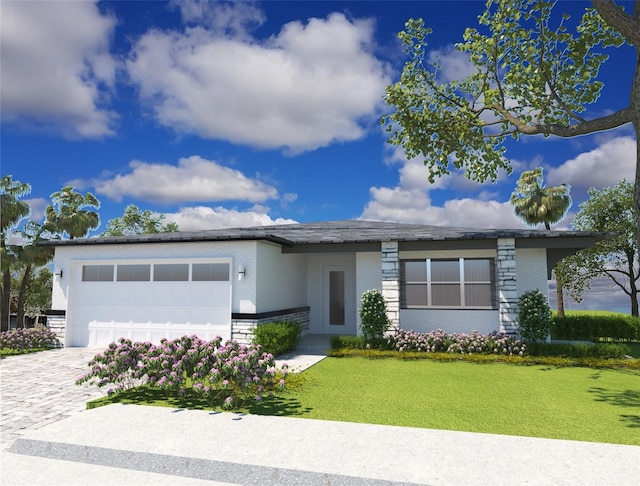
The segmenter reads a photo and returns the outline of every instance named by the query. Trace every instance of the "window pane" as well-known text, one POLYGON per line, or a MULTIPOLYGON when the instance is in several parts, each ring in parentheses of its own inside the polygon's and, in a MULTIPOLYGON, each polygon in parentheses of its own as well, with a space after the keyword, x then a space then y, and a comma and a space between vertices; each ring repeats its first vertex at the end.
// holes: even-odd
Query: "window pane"
POLYGON ((330 325, 345 325, 345 284, 344 286, 345 275, 345 271, 330 271, 329 274, 330 311, 329 309, 330 319, 330 325))
POLYGON ((82 275, 82 281, 113 281, 114 269, 114 265, 84 265, 82 275))
POLYGON ((188 281, 189 273, 189 264, 154 264, 154 281, 188 281))
POLYGON ((464 260, 464 270, 465 282, 476 282, 480 281, 485 282, 489 282, 491 278, 490 260, 486 259, 471 259, 469 260, 464 260))
POLYGON ((229 281, 229 263, 204 263, 202 264, 192 264, 192 281, 229 281))
POLYGON ((131 264, 129 265, 118 265, 117 270, 117 281, 150 281, 150 264, 131 264))
POLYGON ((459 260, 431 260, 431 276, 432 282, 460 282, 460 265, 459 260))
POLYGON ((408 261, 404 263, 405 274, 405 278, 406 282, 427 282, 427 272, 426 261, 408 261))
POLYGON ((428 305, 427 296, 427 284, 407 284, 405 287, 405 306, 420 306, 424 307, 428 305))
POLYGON ((432 298, 432 305, 437 306, 461 306, 460 284, 432 284, 431 288, 432 298))
POLYGON ((465 283, 465 305, 473 307, 488 307, 492 306, 491 292, 492 284, 471 284, 465 283))

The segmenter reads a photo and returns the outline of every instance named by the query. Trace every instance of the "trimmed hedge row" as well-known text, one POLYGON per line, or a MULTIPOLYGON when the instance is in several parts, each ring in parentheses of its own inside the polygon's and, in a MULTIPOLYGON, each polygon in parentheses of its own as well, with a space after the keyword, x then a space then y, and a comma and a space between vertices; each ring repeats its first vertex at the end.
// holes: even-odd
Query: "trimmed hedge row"
POLYGON ((616 341, 640 341, 640 318, 631 316, 618 315, 604 316, 577 315, 563 317, 553 316, 552 338, 555 339, 599 341, 600 340, 610 339, 616 341))

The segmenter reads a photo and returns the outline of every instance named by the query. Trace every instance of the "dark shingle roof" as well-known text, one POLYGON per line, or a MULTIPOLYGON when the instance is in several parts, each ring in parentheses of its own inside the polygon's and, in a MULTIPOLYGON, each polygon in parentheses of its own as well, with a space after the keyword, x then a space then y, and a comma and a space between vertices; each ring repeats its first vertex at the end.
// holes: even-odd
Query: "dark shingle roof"
POLYGON ((44 244, 59 246, 105 244, 216 241, 265 240, 289 246, 312 244, 364 243, 386 241, 432 241, 511 238, 549 238, 590 237, 598 239, 607 238, 610 234, 595 232, 551 231, 528 229, 491 229, 461 228, 414 224, 357 220, 338 221, 221 229, 191 232, 164 233, 115 237, 101 237, 45 242, 44 244))

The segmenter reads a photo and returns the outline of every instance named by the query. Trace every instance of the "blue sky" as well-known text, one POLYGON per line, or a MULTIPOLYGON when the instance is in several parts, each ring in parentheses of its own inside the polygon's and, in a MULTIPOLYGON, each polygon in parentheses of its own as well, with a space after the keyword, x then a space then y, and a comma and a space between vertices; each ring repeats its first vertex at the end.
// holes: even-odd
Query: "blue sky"
MULTIPOLYGON (((405 58, 396 35, 410 17, 422 17, 433 30, 428 48, 430 56, 439 56, 444 74, 452 79, 469 71, 467 59, 453 49, 467 26, 474 26, 485 2, 476 1, 285 1, 214 3, 190 1, 83 1, 3 1, 1 22, 2 172, 31 185, 32 218, 39 220, 51 194, 67 184, 96 195, 101 202, 99 232, 130 203, 165 215, 184 230, 357 218, 470 227, 523 227, 507 201, 521 172, 542 165, 548 185, 571 184, 574 207, 557 228, 568 228, 589 187, 603 188, 634 177, 636 143, 630 126, 573 140, 534 137, 509 144, 507 154, 515 168, 511 177, 503 173, 496 184, 476 184, 457 173, 431 184, 420 160, 407 160, 400 149, 388 145, 378 120, 389 109, 381 102, 385 86, 397 80, 405 58)), ((606 85, 599 100, 586 113, 593 117, 627 107, 635 57, 631 47, 614 48, 600 75, 606 85)), ((589 2, 574 1, 557 5, 577 18, 589 2)))

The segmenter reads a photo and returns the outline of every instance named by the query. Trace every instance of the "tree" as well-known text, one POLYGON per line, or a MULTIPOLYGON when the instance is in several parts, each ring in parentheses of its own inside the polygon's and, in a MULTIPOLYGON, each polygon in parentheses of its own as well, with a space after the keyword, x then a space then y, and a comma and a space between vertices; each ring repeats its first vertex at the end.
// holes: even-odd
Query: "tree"
MULTIPOLYGON (((36 319, 36 324, 38 323, 38 319, 43 313, 47 309, 51 308, 52 291, 53 273, 46 267, 41 267, 33 270, 32 275, 27 286, 24 296, 24 315, 36 319)), ((24 282, 23 276, 24 268, 20 272, 15 275, 15 283, 14 288, 20 288, 22 282, 24 282)))
POLYGON ((550 231, 550 225, 558 222, 565 216, 571 205, 570 186, 564 184, 554 187, 546 187, 543 183, 543 168, 537 168, 530 171, 523 172, 518 180, 517 186, 511 196, 510 201, 514 208, 515 214, 528 225, 533 226, 544 224, 546 229, 550 231))
MULTIPOLYGON (((456 49, 467 54, 476 71, 462 80, 440 81, 437 61, 431 63, 426 56, 427 36, 431 31, 421 19, 409 19, 405 30, 399 34, 409 58, 397 83, 386 88, 385 102, 396 110, 380 120, 390 134, 389 143, 403 146, 408 158, 423 157, 431 178, 448 174, 452 167, 464 171, 468 178, 479 181, 496 180, 499 170, 511 171, 511 164, 505 156, 505 141, 524 135, 556 136, 567 138, 613 129, 632 122, 640 144, 640 0, 635 0, 633 14, 625 12, 612 0, 592 0, 593 9, 586 9, 573 35, 567 27, 569 16, 551 16, 564 3, 533 0, 488 0, 485 12, 478 18, 480 27, 487 33, 469 27, 456 49), (598 99, 603 83, 596 78, 606 56, 605 48, 621 46, 625 41, 635 49, 638 60, 628 106, 611 114, 589 119, 584 114, 587 107, 598 99)), ((636 217, 640 217, 640 150, 637 150, 634 198, 636 217)), ((636 220, 636 233, 640 234, 640 220, 636 220)))
POLYGON ((569 267, 566 275, 574 275, 574 285, 581 291, 586 282, 598 277, 607 277, 631 298, 631 315, 639 316, 638 297, 638 281, 640 274, 638 263, 638 240, 636 230, 636 217, 633 200, 634 196, 634 189, 631 183, 624 180, 614 186, 599 191, 594 188, 588 190, 589 199, 580 205, 580 209, 574 218, 572 225, 575 230, 617 232, 616 237, 598 242, 593 248, 584 249, 579 252, 566 263, 569 267))
POLYGON ((142 210, 133 204, 127 206, 122 217, 109 220, 107 224, 107 229, 100 236, 116 236, 146 234, 170 232, 178 232, 180 227, 174 222, 164 223, 165 215, 155 215, 149 210, 142 210))
MULTIPOLYGON (((514 208, 515 214, 528 225, 533 226, 544 224, 547 231, 551 229, 551 224, 555 224, 563 218, 571 206, 570 187, 566 184, 554 187, 545 187, 543 181, 543 169, 539 167, 530 171, 523 172, 518 180, 517 186, 511 196, 510 201, 514 208)), ((561 280, 556 280, 557 286, 557 294, 558 316, 564 316, 564 300, 563 289, 561 280)))
POLYGON ((10 264, 15 260, 15 256, 11 250, 6 244, 8 232, 30 213, 30 206, 25 202, 18 199, 29 193, 31 188, 29 184, 14 181, 10 175, 5 175, 0 181, 0 203, 1 223, 0 246, 0 262, 2 274, 2 282, 0 298, 0 330, 7 330, 9 327, 11 284, 10 264))
POLYGON ((16 273, 20 275, 16 307, 16 327, 25 327, 26 301, 32 280, 32 271, 36 268, 46 265, 53 258, 54 252, 53 247, 38 246, 38 242, 45 240, 50 239, 54 236, 49 234, 43 225, 33 221, 29 221, 22 230, 17 232, 25 242, 23 246, 15 245, 11 248, 16 257, 13 261, 16 268, 16 273))
POLYGON ((53 233, 65 233, 72 239, 79 237, 85 237, 91 229, 96 229, 100 223, 99 216, 97 212, 85 208, 93 208, 98 209, 100 204, 97 198, 89 192, 84 195, 74 190, 74 186, 65 186, 59 191, 51 194, 52 204, 47 207, 45 211, 46 219, 45 228, 53 233))

